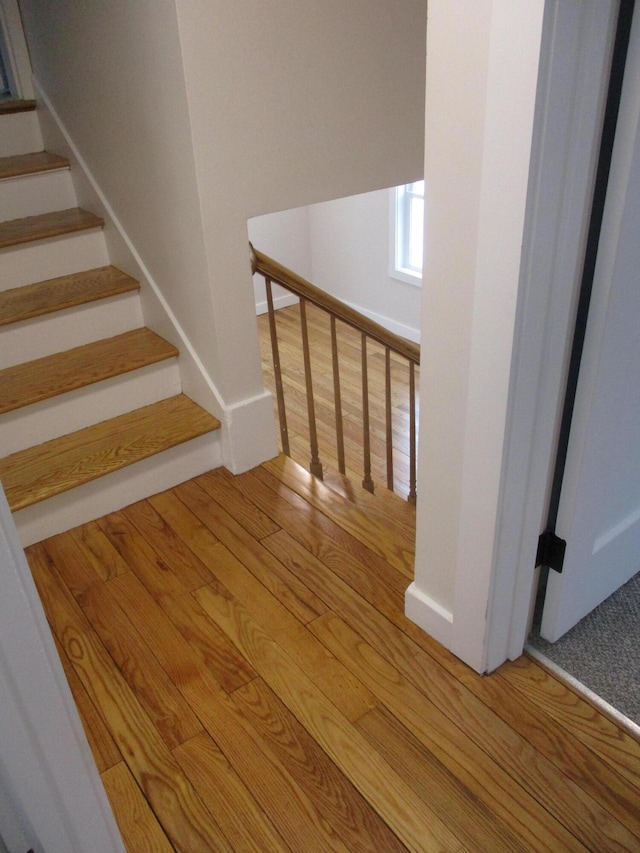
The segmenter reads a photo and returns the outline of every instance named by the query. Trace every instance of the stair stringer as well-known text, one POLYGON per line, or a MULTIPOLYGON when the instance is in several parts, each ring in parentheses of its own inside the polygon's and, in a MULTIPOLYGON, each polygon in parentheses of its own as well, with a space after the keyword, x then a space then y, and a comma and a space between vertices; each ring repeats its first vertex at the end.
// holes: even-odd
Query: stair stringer
POLYGON ((220 442, 220 462, 235 475, 248 470, 277 455, 278 449, 272 398, 269 391, 230 404, 225 402, 185 331, 182 327, 97 181, 40 83, 34 76, 34 82, 41 130, 46 148, 69 158, 72 177, 79 202, 105 220, 104 234, 110 261, 141 282, 140 296, 145 325, 175 345, 180 350, 179 363, 183 392, 221 421, 221 428, 215 440, 220 442))

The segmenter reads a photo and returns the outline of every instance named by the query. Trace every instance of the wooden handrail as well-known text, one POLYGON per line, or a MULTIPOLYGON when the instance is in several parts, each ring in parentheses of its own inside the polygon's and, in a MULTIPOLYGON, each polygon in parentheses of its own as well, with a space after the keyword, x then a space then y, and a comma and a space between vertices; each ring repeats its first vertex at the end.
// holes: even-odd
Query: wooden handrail
POLYGON ((252 273, 259 273, 293 293, 315 305, 397 353, 416 365, 420 364, 420 346, 391 332, 317 287, 270 257, 256 249, 250 244, 252 273))
POLYGON ((296 273, 256 249, 249 243, 252 271, 265 277, 275 383, 283 453, 290 455, 283 387, 271 283, 277 283, 300 298, 300 325, 302 340, 310 449, 310 472, 323 479, 323 468, 319 455, 309 337, 307 323, 306 306, 309 302, 330 317, 332 369, 333 373, 338 466, 341 473, 346 471, 336 319, 357 330, 361 338, 362 415, 363 487, 373 494, 374 484, 372 477, 367 340, 371 339, 382 345, 385 351, 385 427, 387 475, 387 486, 392 492, 394 487, 391 373, 391 352, 403 358, 409 370, 409 502, 416 503, 416 405, 415 368, 420 362, 420 347, 386 329, 318 288, 296 273))

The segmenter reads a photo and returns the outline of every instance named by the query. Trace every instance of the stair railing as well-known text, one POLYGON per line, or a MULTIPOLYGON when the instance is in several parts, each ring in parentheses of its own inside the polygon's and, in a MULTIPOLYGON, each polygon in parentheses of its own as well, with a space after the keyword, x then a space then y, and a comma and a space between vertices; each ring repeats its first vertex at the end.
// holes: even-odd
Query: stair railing
POLYGON ((317 287, 250 245, 252 272, 261 274, 265 279, 270 335, 282 452, 290 456, 290 449, 281 365, 272 290, 272 284, 277 284, 300 298, 300 317, 310 444, 310 472, 322 480, 323 470, 319 455, 306 307, 309 302, 329 315, 330 325, 337 454, 338 464, 341 475, 346 472, 340 373, 336 324, 339 320, 361 333, 363 437, 363 487, 373 494, 374 484, 371 473, 370 406, 368 383, 367 340, 373 340, 383 345, 385 354, 385 433, 387 489, 394 490, 394 474, 392 430, 391 354, 396 354, 408 362, 409 378, 409 491, 407 501, 416 504, 416 400, 415 369, 420 363, 420 346, 391 332, 317 287))

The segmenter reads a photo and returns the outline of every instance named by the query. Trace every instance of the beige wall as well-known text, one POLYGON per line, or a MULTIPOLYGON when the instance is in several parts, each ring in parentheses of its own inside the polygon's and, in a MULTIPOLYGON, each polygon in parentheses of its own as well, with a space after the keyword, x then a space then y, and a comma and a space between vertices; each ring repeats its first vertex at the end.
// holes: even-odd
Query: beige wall
POLYGON ((214 381, 224 404, 234 405, 262 392, 245 222, 250 216, 399 183, 420 171, 423 146, 424 49, 426 13, 425 0, 303 0, 299 3, 207 0, 105 0, 89 2, 21 0, 35 73, 123 226, 214 381))

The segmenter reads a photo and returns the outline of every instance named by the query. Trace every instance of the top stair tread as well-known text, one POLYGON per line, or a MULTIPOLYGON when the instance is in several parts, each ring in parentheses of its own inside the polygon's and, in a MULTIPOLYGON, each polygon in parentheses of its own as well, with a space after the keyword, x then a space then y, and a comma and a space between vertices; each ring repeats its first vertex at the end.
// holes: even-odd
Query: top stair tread
POLYGON ((220 424, 218 420, 183 394, 161 401, 0 459, 0 481, 3 485, 10 508, 14 512, 118 470, 219 428, 220 424))
POLYGON ((59 155, 45 151, 41 151, 4 157, 0 157, 0 179, 11 178, 59 169, 65 169, 69 167, 69 161, 59 155))
POLYGON ((29 362, 23 363, 0 371, 0 414, 7 412, 63 394, 115 376, 121 375, 178 355, 178 350, 171 344, 148 329, 141 328, 110 338, 101 340, 29 362))
POLYGON ((106 266, 0 292, 0 327, 105 298, 140 289, 136 280, 114 267, 106 266))
POLYGON ((95 228, 101 228, 104 224, 104 220, 94 214, 79 208, 72 208, 23 218, 0 222, 0 248, 4 248, 84 230, 95 228))
POLYGON ((36 104, 35 100, 8 99, 0 102, 0 115, 22 112, 34 111, 36 108, 36 104))

